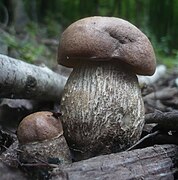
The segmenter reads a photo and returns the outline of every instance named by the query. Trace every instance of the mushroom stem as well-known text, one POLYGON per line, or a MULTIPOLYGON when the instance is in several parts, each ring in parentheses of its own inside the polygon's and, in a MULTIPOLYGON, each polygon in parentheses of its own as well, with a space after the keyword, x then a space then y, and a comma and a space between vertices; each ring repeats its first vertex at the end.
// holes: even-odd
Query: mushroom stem
POLYGON ((63 135, 58 136, 60 137, 56 137, 50 140, 45 140, 41 142, 35 142, 23 145, 20 145, 20 149, 22 153, 20 153, 20 159, 23 161, 21 162, 27 161, 25 162, 31 163, 38 162, 39 160, 43 161, 47 163, 51 161, 52 162, 58 164, 64 164, 71 163, 71 159, 68 147, 65 139, 63 135))
POLYGON ((93 62, 86 64, 80 64, 79 67, 75 68, 71 74, 64 89, 64 90, 61 102, 61 110, 62 114, 61 119, 62 121, 66 139, 71 149, 77 150, 75 156, 77 160, 82 159, 86 159, 96 155, 103 154, 125 150, 136 142, 140 137, 144 123, 144 107, 142 98, 136 75, 130 71, 121 64, 119 66, 114 63, 109 62, 93 62))

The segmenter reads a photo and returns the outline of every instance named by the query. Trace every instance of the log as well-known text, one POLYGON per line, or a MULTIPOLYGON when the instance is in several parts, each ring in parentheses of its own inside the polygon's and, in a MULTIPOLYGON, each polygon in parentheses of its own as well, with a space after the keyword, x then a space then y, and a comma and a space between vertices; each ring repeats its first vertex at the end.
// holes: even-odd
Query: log
POLYGON ((44 100, 49 101, 59 101, 65 84, 67 80, 67 78, 54 72, 48 68, 46 67, 41 67, 30 64, 27 63, 20 60, 19 60, 0 54, 0 73, 1 71, 0 80, 0 98, 12 98, 21 99, 19 98, 28 99, 44 100))
POLYGON ((104 155, 81 161, 73 163, 71 165, 60 167, 53 172, 53 176, 51 178, 54 180, 76 180, 80 179, 91 180, 96 179, 100 180, 107 179, 119 179, 123 180, 132 179, 155 179, 153 180, 162 179, 174 179, 174 177, 178 171, 178 168, 174 165, 176 165, 176 158, 178 154, 178 146, 174 145, 154 145, 156 146, 139 149, 131 151, 127 151, 119 153, 107 155, 104 155))
POLYGON ((150 112, 154 112, 155 110, 156 109, 160 111, 171 111, 169 110, 175 107, 176 107, 178 99, 177 97, 178 95, 178 88, 174 87, 165 87, 160 90, 150 93, 143 97, 144 102, 146 110, 146 113, 150 112))
POLYGON ((145 115, 145 123, 148 124, 156 123, 161 127, 166 130, 178 130, 178 111, 166 112, 157 111, 153 113, 149 113, 145 115))
POLYGON ((149 94, 143 97, 144 101, 146 101, 150 99, 156 100, 160 99, 158 100, 166 100, 171 99, 178 95, 178 89, 175 87, 167 87, 165 88, 160 90, 149 94))

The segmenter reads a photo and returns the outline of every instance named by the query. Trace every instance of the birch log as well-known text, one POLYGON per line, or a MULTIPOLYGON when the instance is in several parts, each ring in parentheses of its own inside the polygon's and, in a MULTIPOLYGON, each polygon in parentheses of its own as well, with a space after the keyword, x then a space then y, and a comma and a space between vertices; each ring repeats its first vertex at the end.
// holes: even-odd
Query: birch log
POLYGON ((30 64, 27 63, 4 55, 0 54, 0 73, 1 71, 0 78, 0 98, 15 98, 34 99, 41 100, 54 101, 58 101, 60 100, 62 91, 67 80, 67 78, 54 72, 48 68, 46 67, 41 67, 30 64))

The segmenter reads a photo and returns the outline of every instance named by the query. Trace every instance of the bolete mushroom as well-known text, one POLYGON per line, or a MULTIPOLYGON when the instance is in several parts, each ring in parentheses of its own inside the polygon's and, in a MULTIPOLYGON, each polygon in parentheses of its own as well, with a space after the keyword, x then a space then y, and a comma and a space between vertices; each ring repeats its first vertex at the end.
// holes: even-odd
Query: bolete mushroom
POLYGON ((145 75, 151 75, 155 72, 156 63, 154 51, 148 38, 136 27, 127 21, 119 18, 111 17, 101 17, 95 16, 82 19, 72 24, 63 32, 59 46, 58 53, 58 60, 59 64, 72 68, 74 68, 65 86, 61 102, 61 110, 62 114, 61 118, 65 131, 64 135, 71 149, 74 149, 76 159, 85 159, 100 154, 104 154, 124 150, 132 145, 139 140, 144 123, 144 106, 141 93, 137 79, 136 74, 145 75))
POLYGON ((65 139, 63 135, 63 129, 60 120, 54 117, 52 112, 44 111, 40 112, 38 112, 31 114, 26 117, 21 121, 17 130, 17 135, 19 142, 20 153, 20 157, 21 161, 30 163, 34 163, 39 161, 45 161, 47 164, 48 162, 55 163, 64 164, 69 163, 71 162, 71 158, 69 149, 65 139))

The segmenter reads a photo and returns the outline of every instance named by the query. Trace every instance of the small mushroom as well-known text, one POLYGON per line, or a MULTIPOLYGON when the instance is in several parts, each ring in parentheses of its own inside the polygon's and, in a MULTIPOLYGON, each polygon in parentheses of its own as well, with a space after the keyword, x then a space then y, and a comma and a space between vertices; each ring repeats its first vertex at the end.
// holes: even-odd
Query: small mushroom
POLYGON ((63 135, 63 130, 62 125, 60 120, 55 118, 51 112, 45 111, 41 111, 43 112, 37 112, 30 115, 29 115, 22 120, 17 130, 17 136, 19 141, 20 157, 21 161, 29 163, 34 163, 39 161, 43 161, 49 163, 65 164, 71 162, 71 158, 69 149, 65 139, 63 135))
POLYGON ((72 68, 74 68, 65 86, 61 102, 61 110, 62 114, 61 118, 65 132, 64 135, 71 149, 73 149, 75 154, 76 160, 89 158, 101 154, 121 151, 126 149, 138 141, 140 137, 144 123, 144 105, 136 74, 145 75, 151 75, 155 72, 156 64, 154 51, 148 38, 140 30, 130 23, 120 18, 108 17, 88 17, 73 23, 63 32, 59 45, 58 54, 58 60, 59 64, 72 68))

